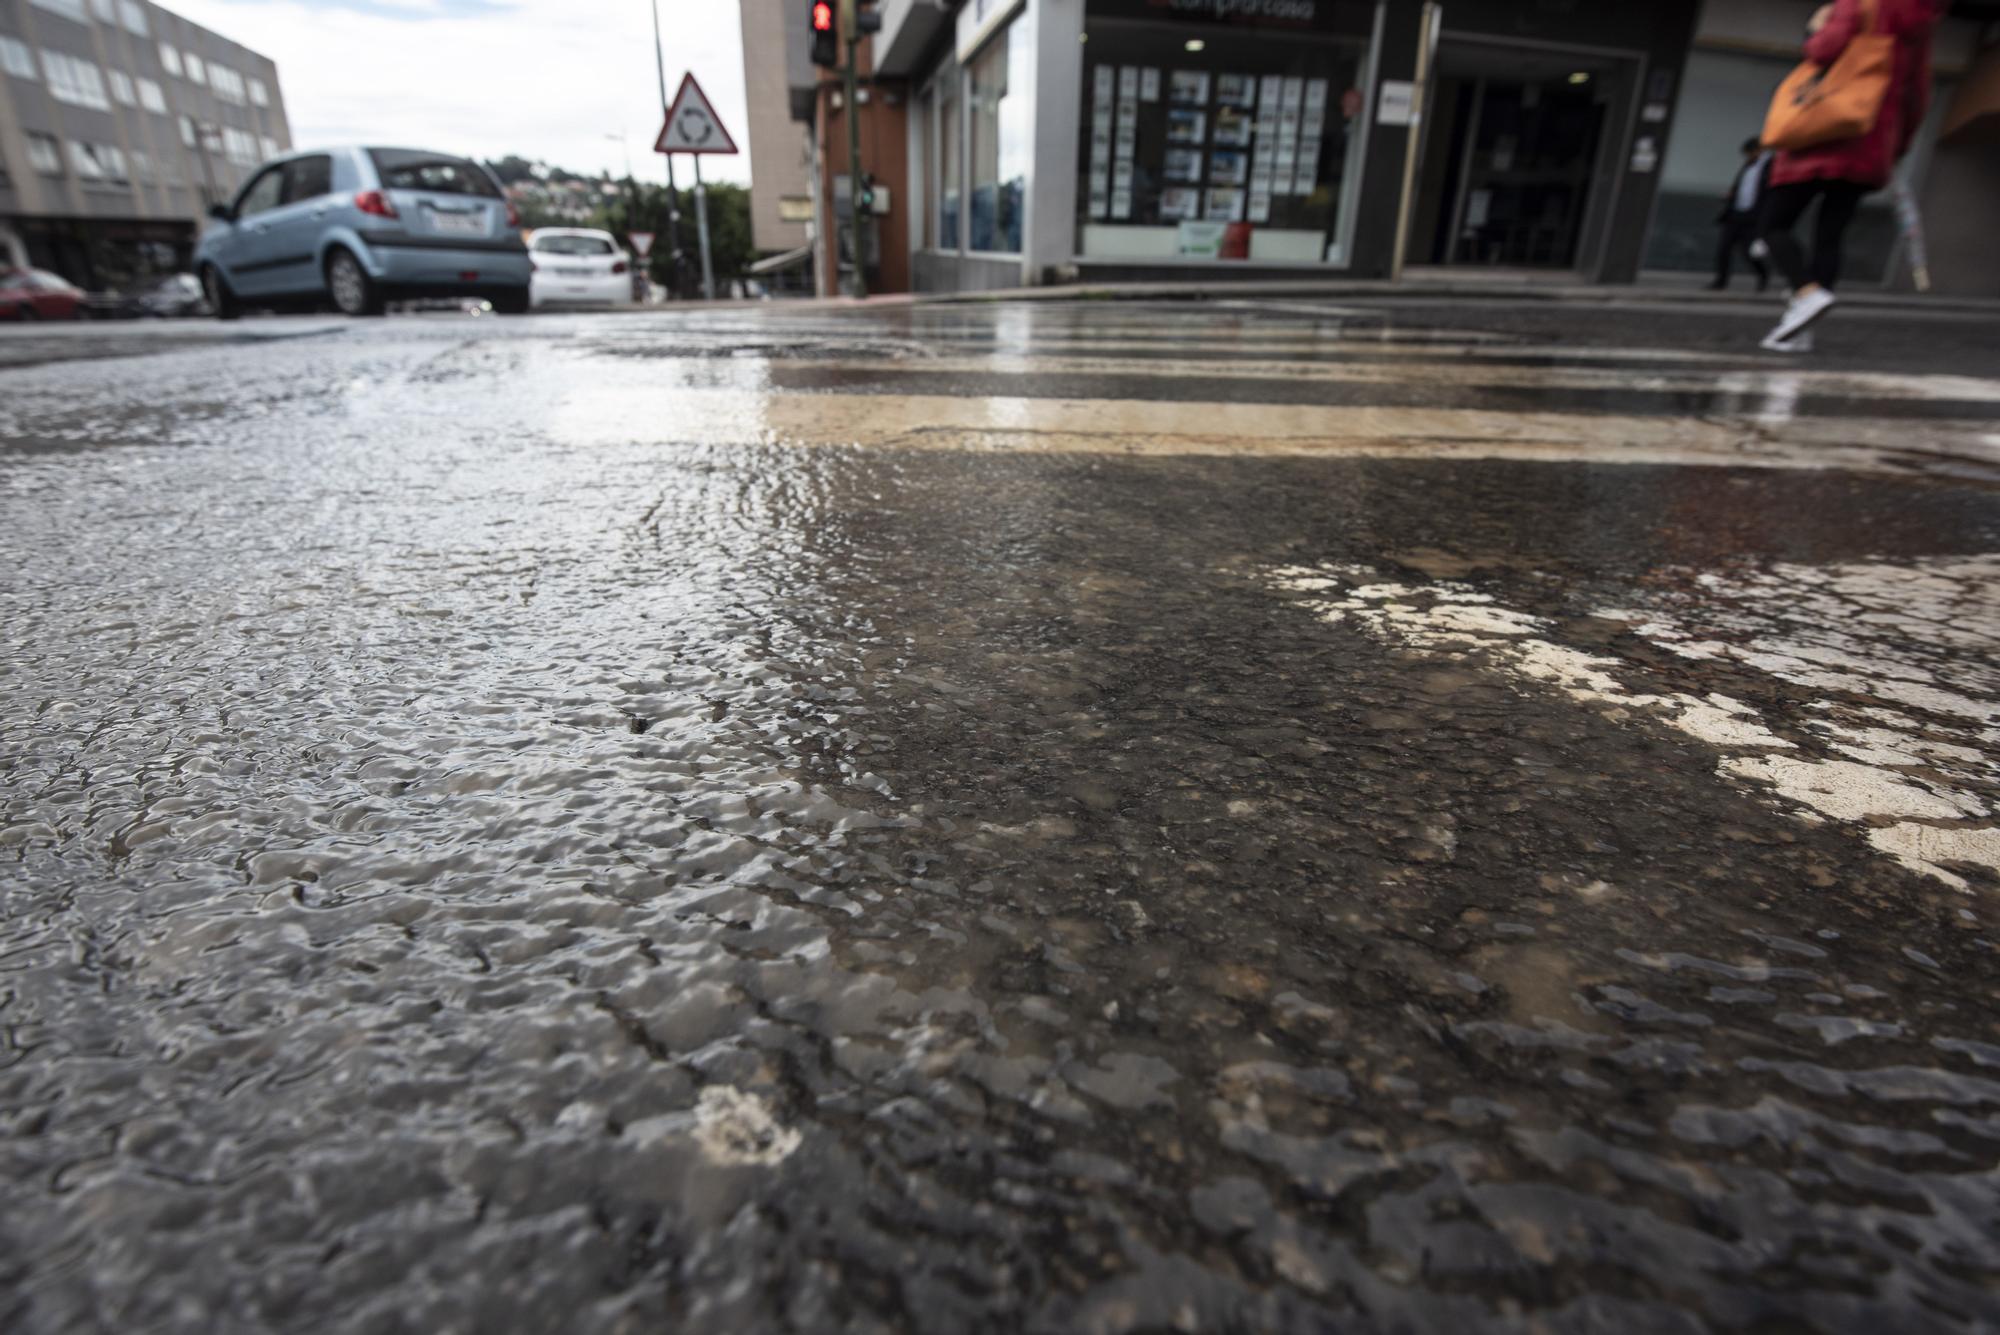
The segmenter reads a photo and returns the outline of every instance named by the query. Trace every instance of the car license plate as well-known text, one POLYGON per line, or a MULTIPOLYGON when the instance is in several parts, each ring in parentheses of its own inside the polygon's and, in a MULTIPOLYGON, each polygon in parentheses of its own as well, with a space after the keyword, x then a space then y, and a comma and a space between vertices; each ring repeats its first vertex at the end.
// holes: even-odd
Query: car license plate
POLYGON ((586 267, 563 267, 556 270, 560 275, 566 277, 591 277, 592 270, 586 267))
POLYGON ((484 235, 486 229, 483 215, 475 213, 451 213, 439 211, 433 214, 434 226, 440 233, 471 236, 484 235))

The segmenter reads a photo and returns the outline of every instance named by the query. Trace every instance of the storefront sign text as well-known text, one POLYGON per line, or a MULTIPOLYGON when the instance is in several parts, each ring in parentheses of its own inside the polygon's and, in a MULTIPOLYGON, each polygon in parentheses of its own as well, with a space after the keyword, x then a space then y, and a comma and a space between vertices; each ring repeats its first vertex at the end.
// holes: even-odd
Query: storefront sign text
POLYGON ((1317 0, 1154 0, 1153 8, 1171 11, 1175 16, 1207 18, 1222 22, 1237 21, 1288 24, 1311 26, 1316 16, 1317 0))

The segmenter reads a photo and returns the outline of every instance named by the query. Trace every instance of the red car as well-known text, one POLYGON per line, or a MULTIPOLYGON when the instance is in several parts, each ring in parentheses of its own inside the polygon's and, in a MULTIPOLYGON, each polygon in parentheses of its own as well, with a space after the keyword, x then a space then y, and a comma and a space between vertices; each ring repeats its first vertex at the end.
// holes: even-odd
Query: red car
POLYGON ((78 318, 83 293, 56 274, 36 269, 8 269, 0 272, 0 320, 30 321, 51 319, 70 320, 78 318))

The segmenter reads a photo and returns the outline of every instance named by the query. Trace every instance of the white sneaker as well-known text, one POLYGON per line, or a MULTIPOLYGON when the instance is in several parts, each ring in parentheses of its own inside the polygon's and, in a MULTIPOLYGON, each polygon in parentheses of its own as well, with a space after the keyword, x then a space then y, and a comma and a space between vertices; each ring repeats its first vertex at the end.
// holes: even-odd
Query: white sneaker
POLYGON ((1814 333, 1809 329, 1788 340, 1779 339, 1775 331, 1760 342, 1760 347, 1769 351, 1793 354, 1810 353, 1814 346, 1814 333))
POLYGON ((1794 297, 1789 303, 1783 316, 1771 335, 1772 339, 1782 342, 1790 340, 1826 314, 1836 302, 1836 295, 1828 289, 1820 288, 1806 295, 1794 297))

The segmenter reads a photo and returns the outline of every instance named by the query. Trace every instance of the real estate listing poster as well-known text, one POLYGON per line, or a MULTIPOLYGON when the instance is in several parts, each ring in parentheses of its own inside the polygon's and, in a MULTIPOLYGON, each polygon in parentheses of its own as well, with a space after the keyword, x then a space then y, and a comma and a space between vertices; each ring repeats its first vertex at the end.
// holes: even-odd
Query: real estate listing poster
POLYGON ((1170 81, 1170 99, 1173 103, 1206 106, 1209 100, 1210 75, 1207 71, 1176 70, 1172 73, 1170 81))

